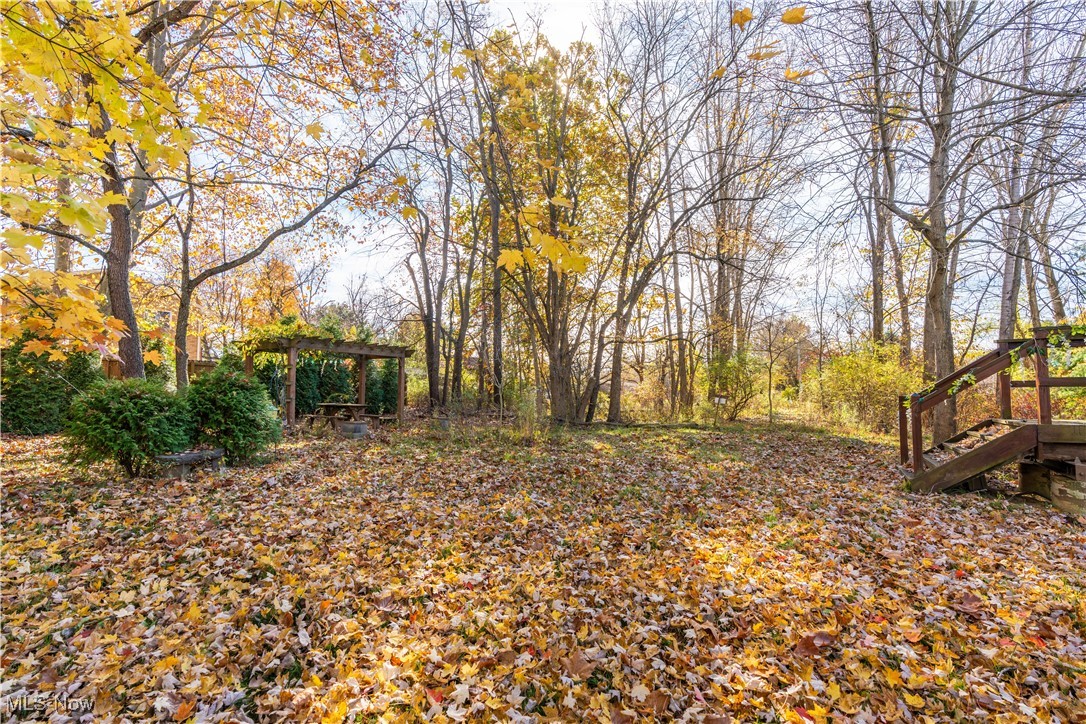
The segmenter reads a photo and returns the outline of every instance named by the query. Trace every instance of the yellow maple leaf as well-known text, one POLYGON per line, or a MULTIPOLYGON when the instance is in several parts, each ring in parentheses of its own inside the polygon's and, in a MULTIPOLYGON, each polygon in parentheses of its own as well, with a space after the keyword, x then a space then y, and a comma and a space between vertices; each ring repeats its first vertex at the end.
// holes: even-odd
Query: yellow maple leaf
POLYGON ((463 80, 467 75, 467 70, 466 66, 462 65, 458 65, 453 67, 451 71, 451 76, 455 79, 459 80, 463 80))
POLYGON ((781 18, 781 22, 788 24, 800 24, 808 20, 805 14, 806 10, 806 6, 798 6, 784 11, 781 18))
POLYGON ((324 129, 319 122, 314 122, 304 127, 307 134, 316 140, 320 140, 321 135, 324 133, 324 129))
POLYGON ((786 80, 793 82, 797 82, 803 78, 811 75, 815 72, 811 70, 794 70, 790 68, 785 70, 784 76, 786 80))
POLYGON ((156 673, 161 673, 170 669, 181 662, 177 656, 170 655, 156 663, 151 669, 156 673))
POLYGON ((418 209, 410 206, 405 206, 400 212, 401 216, 406 220, 414 218, 418 216, 418 209))
POLYGON ((575 273, 583 273, 587 270, 587 266, 589 259, 587 256, 575 253, 571 253, 569 256, 562 258, 561 267, 564 271, 575 273))
POLYGON ((345 700, 339 702, 336 706, 330 709, 321 719, 322 724, 340 724, 346 717, 348 710, 348 705, 345 700))
POLYGON ((752 60, 767 60, 780 55, 783 51, 772 51, 766 50, 764 51, 756 51, 749 54, 748 58, 752 60))
POLYGON ((197 602, 193 601, 181 619, 183 621, 191 623, 198 623, 202 615, 202 612, 197 602))
POLYGON ((435 124, 434 120, 430 118, 425 118, 420 122, 421 127, 425 130, 430 130, 434 128, 435 124))
POLYGON ((924 709, 926 706, 926 701, 921 697, 917 695, 905 692, 904 697, 905 702, 911 707, 918 709, 924 709))
POLYGON ((144 359, 146 363, 161 365, 164 359, 162 354, 156 350, 147 350, 144 354, 144 359))
POLYGON ((730 24, 739 26, 740 30, 745 29, 745 25, 753 19, 752 9, 748 7, 737 10, 733 13, 730 24))
POLYGON ((900 671, 887 667, 884 668, 884 673, 888 683, 892 687, 897 687, 902 685, 903 681, 900 671))
POLYGON ((5 242, 14 248, 19 248, 28 245, 38 249, 44 248, 44 238, 38 235, 30 234, 16 227, 10 227, 2 232, 2 236, 5 242))
POLYGON ((516 270, 524 261, 524 256, 519 250, 506 249, 501 251, 496 262, 497 266, 503 267, 510 273, 516 270))

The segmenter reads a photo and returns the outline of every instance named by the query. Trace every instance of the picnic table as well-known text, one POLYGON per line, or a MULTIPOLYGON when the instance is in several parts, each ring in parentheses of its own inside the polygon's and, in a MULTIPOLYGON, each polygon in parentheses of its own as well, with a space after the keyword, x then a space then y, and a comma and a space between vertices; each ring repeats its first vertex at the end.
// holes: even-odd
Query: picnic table
POLYGON ((317 404, 319 413, 310 417, 310 427, 317 420, 325 421, 334 428, 337 420, 353 422, 368 422, 377 425, 382 422, 396 421, 396 415, 386 414, 385 415, 366 413, 366 404, 355 403, 329 402, 317 404))
POLYGON ((348 419, 352 421, 360 421, 366 418, 365 410, 367 406, 364 404, 354 403, 327 402, 318 404, 318 408, 324 417, 348 419))

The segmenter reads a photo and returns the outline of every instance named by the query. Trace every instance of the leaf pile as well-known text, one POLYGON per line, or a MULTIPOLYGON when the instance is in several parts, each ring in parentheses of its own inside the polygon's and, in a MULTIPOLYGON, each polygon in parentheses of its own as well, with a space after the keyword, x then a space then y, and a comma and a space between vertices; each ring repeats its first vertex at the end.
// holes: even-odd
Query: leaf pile
POLYGON ((591 431, 530 443, 512 443, 505 434, 409 431, 366 442, 294 438, 266 466, 197 473, 186 482, 125 481, 105 472, 77 473, 62 469, 55 439, 5 440, 3 508, 3 696, 47 692, 94 699, 94 719, 181 721, 568 720, 633 721, 656 717, 715 722, 772 718, 794 722, 895 720, 1081 720, 1086 686, 1086 536, 1081 525, 1047 507, 973 495, 918 496, 904 493, 887 448, 803 430, 737 427, 719 431, 591 431))

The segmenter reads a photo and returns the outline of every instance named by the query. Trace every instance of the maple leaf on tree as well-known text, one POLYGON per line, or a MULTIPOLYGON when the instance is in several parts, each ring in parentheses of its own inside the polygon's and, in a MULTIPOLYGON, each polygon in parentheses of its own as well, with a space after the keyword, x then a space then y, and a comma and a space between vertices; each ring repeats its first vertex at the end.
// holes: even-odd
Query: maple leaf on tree
POLYGON ((753 14, 750 7, 735 10, 731 18, 731 24, 738 26, 741 30, 745 30, 745 25, 753 19, 753 14))
POLYGON ((498 267, 503 267, 510 273, 516 270, 520 265, 524 263, 524 256, 521 251, 509 249, 503 249, 499 254, 496 263, 498 267))
POLYGON ((801 24, 807 20, 806 13, 806 6, 797 6, 784 11, 781 18, 781 22, 787 24, 801 24))

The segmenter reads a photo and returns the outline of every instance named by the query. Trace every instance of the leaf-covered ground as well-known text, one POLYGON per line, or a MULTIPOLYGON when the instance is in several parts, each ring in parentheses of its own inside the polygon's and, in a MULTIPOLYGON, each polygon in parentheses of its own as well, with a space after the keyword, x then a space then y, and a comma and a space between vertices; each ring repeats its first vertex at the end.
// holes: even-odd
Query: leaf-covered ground
POLYGON ((1086 678, 1086 534, 1081 524, 1045 506, 972 495, 922 497, 904 493, 888 448, 798 429, 736 428, 722 431, 636 430, 567 433, 545 441, 513 442, 508 434, 413 431, 364 442, 304 438, 283 444, 267 466, 199 473, 186 482, 124 481, 106 470, 78 474, 63 469, 56 439, 13 439, 4 441, 2 694, 7 697, 38 693, 94 699, 92 720, 323 721, 512 719, 632 721, 645 719, 822 721, 957 720, 1083 721, 1086 678))

